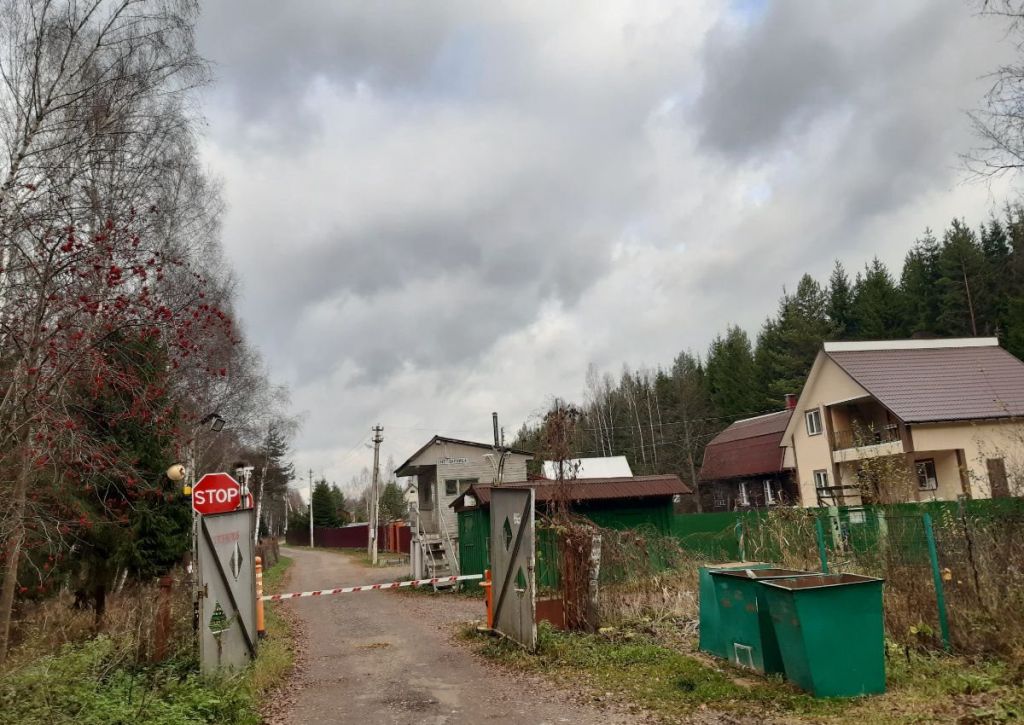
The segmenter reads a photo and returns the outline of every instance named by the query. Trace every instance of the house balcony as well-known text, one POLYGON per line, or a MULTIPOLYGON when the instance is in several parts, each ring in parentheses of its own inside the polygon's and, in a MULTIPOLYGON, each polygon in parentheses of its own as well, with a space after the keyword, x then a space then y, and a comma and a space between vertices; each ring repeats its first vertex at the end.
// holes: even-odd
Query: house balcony
POLYGON ((835 464, 875 457, 904 454, 904 446, 899 426, 895 424, 860 427, 850 430, 837 430, 832 433, 832 457, 835 464))

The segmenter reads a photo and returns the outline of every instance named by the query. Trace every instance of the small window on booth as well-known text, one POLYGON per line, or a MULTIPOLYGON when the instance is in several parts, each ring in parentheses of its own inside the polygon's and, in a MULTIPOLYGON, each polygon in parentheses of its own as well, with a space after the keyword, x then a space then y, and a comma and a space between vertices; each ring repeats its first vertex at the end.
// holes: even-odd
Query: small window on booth
POLYGON ((474 478, 470 479, 447 479, 445 482, 445 496, 451 496, 460 495, 468 490, 471 485, 478 483, 478 479, 474 478))
POLYGON ((805 413, 806 428, 808 435, 813 436, 821 434, 823 432, 821 414, 819 409, 814 409, 805 413))

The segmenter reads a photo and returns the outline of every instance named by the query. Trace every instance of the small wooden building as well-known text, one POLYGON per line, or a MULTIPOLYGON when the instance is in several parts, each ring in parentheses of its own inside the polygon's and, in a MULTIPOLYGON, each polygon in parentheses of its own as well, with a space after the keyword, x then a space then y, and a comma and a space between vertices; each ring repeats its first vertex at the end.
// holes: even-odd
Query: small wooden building
MULTIPOLYGON (((726 511, 763 508, 779 505, 792 505, 800 501, 793 473, 793 465, 785 459, 785 450, 782 446, 783 435, 793 413, 792 408, 788 406, 786 410, 737 421, 723 431, 706 446, 698 481, 702 504, 705 511, 726 511)), ((787 405, 792 405, 796 399, 787 397, 787 405)))

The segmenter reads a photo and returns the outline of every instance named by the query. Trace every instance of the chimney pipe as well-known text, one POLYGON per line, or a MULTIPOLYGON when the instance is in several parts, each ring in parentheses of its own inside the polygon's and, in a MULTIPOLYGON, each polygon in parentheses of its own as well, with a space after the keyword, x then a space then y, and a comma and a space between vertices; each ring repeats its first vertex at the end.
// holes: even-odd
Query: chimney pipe
POLYGON ((495 449, 501 448, 501 440, 498 421, 498 416, 497 412, 492 412, 492 421, 493 427, 494 445, 495 449))
POLYGON ((797 395, 788 392, 785 396, 785 410, 795 410, 797 403, 798 398, 797 395))

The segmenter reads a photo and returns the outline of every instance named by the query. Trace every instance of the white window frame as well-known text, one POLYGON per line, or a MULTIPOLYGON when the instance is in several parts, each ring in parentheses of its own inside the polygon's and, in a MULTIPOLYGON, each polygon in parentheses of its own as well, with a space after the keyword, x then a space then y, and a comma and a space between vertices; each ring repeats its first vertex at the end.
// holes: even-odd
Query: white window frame
POLYGON ((915 473, 918 480, 918 488, 922 491, 936 491, 938 487, 937 472, 933 458, 915 460, 915 473), (921 466, 925 468, 925 481, 922 485, 921 466), (928 477, 927 468, 930 464, 932 476, 928 477))
POLYGON ((772 487, 772 482, 769 478, 763 481, 765 497, 765 506, 771 505, 777 502, 775 494, 772 487))
POLYGON ((823 434, 823 426, 820 408, 816 408, 805 412, 805 424, 808 436, 815 436, 823 434))
POLYGON ((740 505, 745 506, 750 506, 749 494, 746 487, 747 481, 740 481, 738 490, 739 494, 738 501, 740 505))
POLYGON ((824 469, 813 471, 813 477, 816 490, 822 490, 830 487, 828 470, 824 469))

